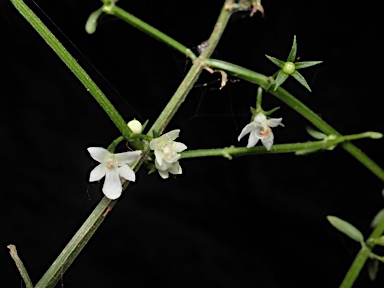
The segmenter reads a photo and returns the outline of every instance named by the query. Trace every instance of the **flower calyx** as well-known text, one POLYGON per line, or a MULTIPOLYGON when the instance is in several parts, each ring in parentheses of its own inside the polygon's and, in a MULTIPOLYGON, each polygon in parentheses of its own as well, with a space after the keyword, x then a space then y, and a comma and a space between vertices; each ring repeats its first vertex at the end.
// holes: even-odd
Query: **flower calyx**
POLYGON ((311 92, 311 90, 306 80, 297 70, 300 69, 316 65, 321 63, 324 61, 315 61, 295 62, 296 58, 297 49, 296 36, 294 36, 293 44, 290 52, 286 62, 280 60, 274 57, 268 55, 264 55, 281 69, 275 73, 276 77, 273 82, 275 92, 278 87, 282 85, 289 76, 293 76, 296 80, 311 92))

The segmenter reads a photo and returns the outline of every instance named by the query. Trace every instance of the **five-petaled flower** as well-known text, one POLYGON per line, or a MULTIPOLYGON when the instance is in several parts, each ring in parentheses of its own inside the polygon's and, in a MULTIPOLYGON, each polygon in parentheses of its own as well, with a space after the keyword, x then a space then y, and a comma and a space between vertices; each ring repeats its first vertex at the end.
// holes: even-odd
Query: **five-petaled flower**
POLYGON ((161 177, 165 179, 169 177, 169 173, 176 174, 181 174, 182 170, 179 164, 178 159, 182 156, 178 153, 188 148, 186 145, 182 143, 174 141, 179 135, 180 131, 181 130, 177 129, 164 134, 161 136, 152 140, 150 143, 150 149, 154 150, 155 158, 155 164, 158 171, 161 177))
POLYGON ((274 136, 271 128, 269 127, 274 127, 278 126, 281 122, 283 118, 272 118, 268 119, 263 113, 258 113, 255 117, 253 121, 245 126, 238 137, 238 141, 247 134, 250 133, 248 140, 247 148, 255 146, 260 139, 266 148, 268 151, 273 144, 274 136))
POLYGON ((87 149, 93 159, 101 163, 91 171, 89 181, 93 182, 99 180, 105 176, 104 184, 102 190, 106 197, 113 200, 119 198, 122 192, 122 185, 120 179, 120 177, 130 181, 135 181, 135 172, 127 165, 137 159, 141 155, 142 151, 135 151, 112 154, 107 149, 99 147, 91 147, 87 149))

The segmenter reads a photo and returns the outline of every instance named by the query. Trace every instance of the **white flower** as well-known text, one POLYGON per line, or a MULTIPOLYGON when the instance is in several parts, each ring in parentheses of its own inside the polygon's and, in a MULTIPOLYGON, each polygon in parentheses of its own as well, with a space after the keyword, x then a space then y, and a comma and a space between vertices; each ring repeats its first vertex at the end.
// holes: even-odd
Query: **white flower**
POLYGON ((169 177, 169 173, 176 175, 177 174, 182 174, 182 169, 180 165, 179 166, 179 161, 177 161, 173 163, 168 163, 164 161, 162 166, 159 165, 157 161, 155 161, 155 165, 158 171, 160 176, 164 179, 166 179, 169 177))
POLYGON ((256 115, 253 121, 245 126, 238 137, 238 141, 247 134, 250 133, 248 140, 247 148, 255 146, 260 139, 268 151, 273 144, 274 136, 271 128, 269 127, 274 127, 278 126, 281 122, 283 118, 273 118, 267 119, 263 112, 256 115))
POLYGON ((154 150, 155 156, 155 163, 157 170, 158 168, 159 173, 162 178, 168 178, 168 173, 177 174, 181 174, 182 172, 181 168, 177 160, 182 156, 178 153, 188 148, 184 143, 173 141, 179 136, 180 130, 176 129, 164 134, 158 138, 153 139, 150 143, 151 150, 154 150))
POLYGON ((99 180, 105 176, 105 181, 102 190, 106 197, 113 200, 119 198, 122 191, 122 187, 120 177, 133 182, 135 181, 135 174, 133 170, 127 165, 132 162, 141 155, 142 151, 137 151, 127 152, 112 154, 106 149, 99 147, 91 147, 87 149, 93 159, 101 163, 91 171, 89 181, 91 182, 99 180))

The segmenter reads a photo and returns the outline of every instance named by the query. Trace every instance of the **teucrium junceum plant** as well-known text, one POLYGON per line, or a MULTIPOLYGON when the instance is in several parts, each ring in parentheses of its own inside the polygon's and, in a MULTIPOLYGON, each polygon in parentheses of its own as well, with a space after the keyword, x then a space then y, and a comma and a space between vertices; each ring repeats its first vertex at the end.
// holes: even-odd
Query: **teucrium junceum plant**
MULTIPOLYGON (((379 138, 381 134, 365 134, 344 136, 339 133, 288 92, 278 88, 291 75, 310 91, 309 86, 303 76, 296 70, 322 63, 318 61, 296 62, 297 45, 295 36, 293 44, 286 62, 267 56, 270 60, 280 68, 272 84, 275 88, 271 91, 269 77, 233 64, 218 60, 210 59, 230 17, 232 8, 242 1, 252 5, 252 12, 264 12, 259 0, 238 1, 226 0, 207 46, 198 57, 189 49, 163 33, 120 8, 115 5, 116 0, 103 0, 103 6, 91 14, 86 24, 86 31, 91 34, 95 32, 98 20, 102 12, 119 17, 144 32, 183 53, 193 60, 193 64, 182 83, 146 135, 141 135, 143 128, 131 121, 128 125, 102 92, 76 61, 30 9, 20 0, 10 0, 14 5, 82 83, 87 90, 98 102, 114 123, 121 134, 107 149, 96 147, 90 148, 92 157, 100 163, 97 169, 92 172, 91 180, 97 181, 105 176, 104 189, 105 196, 71 240, 35 287, 42 288, 51 287, 63 274, 102 222, 117 201, 111 201, 118 198, 130 182, 125 180, 122 188, 122 178, 132 181, 136 180, 134 170, 139 169, 142 163, 150 157, 150 148, 154 151, 156 168, 162 178, 167 178, 170 174, 178 174, 182 172, 179 162, 182 152, 186 149, 186 145, 174 141, 178 135, 178 131, 174 130, 160 136, 194 85, 203 69, 212 68, 219 68, 257 85, 269 92, 305 117, 324 134, 312 134, 322 140, 309 143, 301 143, 274 145, 270 152, 292 152, 303 151, 303 147, 309 147, 314 146, 318 150, 324 147, 328 148, 340 143, 343 147, 381 179, 384 180, 384 171, 363 153, 348 141, 366 137, 379 138), (131 145, 141 143, 133 147, 139 146, 141 151, 114 153, 115 146, 124 139, 131 145), (153 140, 152 134, 159 133, 153 140)), ((281 118, 267 119, 268 114, 260 110, 252 120, 257 120, 256 129, 249 129, 250 134, 254 130, 269 141, 263 144, 269 149, 272 145, 270 128, 279 125, 281 118)), ((221 155, 229 159, 234 155, 250 155, 264 147, 238 148, 232 147, 213 149, 194 154, 201 157, 221 155), (217 155, 213 150, 221 150, 217 155)), ((329 216, 328 219, 332 225, 356 241, 363 243, 364 239, 360 231, 350 224, 334 216, 329 216)), ((378 243, 382 242, 378 231, 372 238, 378 243)), ((382 218, 375 229, 382 232, 382 218)), ((255 138, 251 141, 256 141, 263 138, 255 138)))

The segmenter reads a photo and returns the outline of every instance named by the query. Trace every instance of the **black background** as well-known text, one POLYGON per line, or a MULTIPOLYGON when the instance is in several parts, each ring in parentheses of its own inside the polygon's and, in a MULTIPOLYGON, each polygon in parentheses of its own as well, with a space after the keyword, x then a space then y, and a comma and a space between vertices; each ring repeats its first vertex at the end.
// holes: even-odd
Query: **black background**
MULTIPOLYGON (((181 162, 183 175, 163 181, 157 174, 148 175, 144 168, 74 263, 64 275, 59 287, 167 287, 338 287, 359 249, 359 245, 334 229, 326 220, 326 215, 338 216, 352 223, 368 236, 370 232, 369 224, 373 217, 384 205, 381 181, 338 146, 335 150, 303 156, 288 155, 258 155, 229 160, 222 158, 186 159, 181 162)), ((24 287, 6 247, 11 242, 16 246, 35 284, 102 197, 100 185, 88 183, 89 172, 96 165, 85 149, 91 146, 106 146, 120 134, 98 104, 8 1, 2 0, 0 4, 0 68, 1 148, 2 154, 0 228, 0 287, 24 287)), ((263 1, 266 17, 257 14, 250 18, 247 13, 234 14, 213 56, 271 76, 277 69, 264 55, 270 55, 285 60, 291 47, 293 35, 297 35, 298 55, 302 61, 323 60, 323 64, 302 71, 314 92, 309 92, 290 79, 283 85, 340 132, 346 134, 374 131, 383 132, 381 77, 383 58, 382 54, 379 4, 357 1, 263 1)), ((100 6, 100 1, 55 1, 35 0, 39 6, 27 2, 85 68, 127 121, 135 117, 142 121, 148 119, 151 125, 177 88, 191 64, 186 57, 121 21, 109 16, 103 16, 95 34, 89 35, 83 30, 88 15, 100 6)), ((257 87, 232 77, 225 88, 219 90, 218 76, 203 72, 200 79, 166 130, 181 129, 179 140, 191 149, 246 145, 246 139, 238 144, 237 137, 250 118, 249 107, 254 106, 257 87)), ((224 1, 172 1, 120 0, 120 6, 192 49, 208 38, 224 1)), ((285 126, 274 129, 276 144, 311 140, 305 129, 309 122, 270 95, 264 95, 263 107, 267 110, 282 106, 273 116, 282 117, 285 126)), ((382 140, 357 140, 356 145, 383 167, 382 140)), ((364 268, 354 287, 383 287, 383 268, 382 264, 376 282, 371 283, 364 268)))

